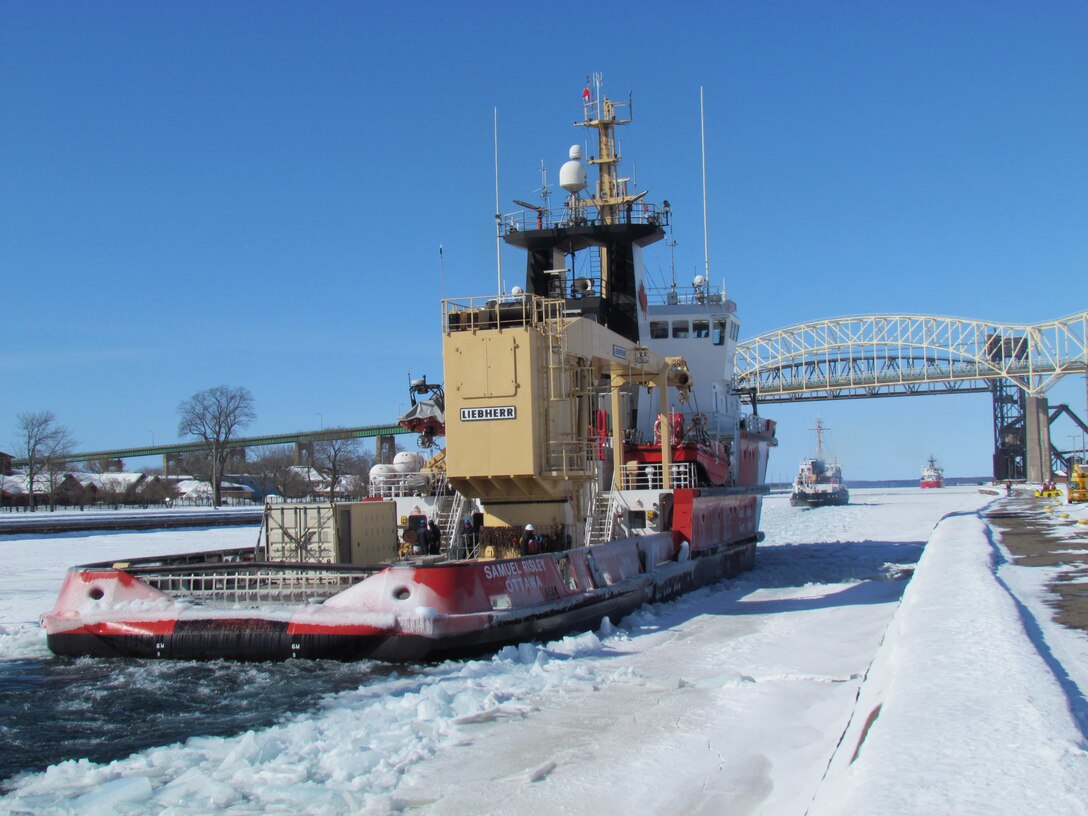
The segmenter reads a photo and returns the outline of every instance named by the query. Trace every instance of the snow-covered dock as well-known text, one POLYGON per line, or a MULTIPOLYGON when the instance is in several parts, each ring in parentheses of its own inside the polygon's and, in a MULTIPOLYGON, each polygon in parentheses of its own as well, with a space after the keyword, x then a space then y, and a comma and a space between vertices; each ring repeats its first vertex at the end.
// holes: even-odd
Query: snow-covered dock
POLYGON ((53 512, 43 507, 35 512, 0 513, 0 535, 47 534, 110 530, 154 530, 176 527, 211 527, 256 524, 262 520, 263 506, 240 506, 236 507, 194 507, 165 509, 145 508, 118 510, 93 509, 84 511, 68 509, 53 512))

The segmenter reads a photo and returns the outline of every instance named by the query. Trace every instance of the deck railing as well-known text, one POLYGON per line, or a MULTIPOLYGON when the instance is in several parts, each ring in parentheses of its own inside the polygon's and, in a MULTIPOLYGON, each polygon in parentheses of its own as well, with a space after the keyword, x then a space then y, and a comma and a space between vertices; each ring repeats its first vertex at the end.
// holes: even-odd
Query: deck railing
MULTIPOLYGON (((639 489, 659 489, 663 488, 662 465, 655 465, 640 465, 625 469, 623 473, 622 489, 632 490, 639 489)), ((687 488, 694 487, 696 483, 694 464, 689 462, 674 463, 670 466, 671 488, 687 488)))
POLYGON ((378 571, 380 567, 333 567, 327 564, 257 564, 235 563, 225 564, 191 565, 175 567, 134 567, 126 570, 144 583, 181 601, 202 605, 251 607, 266 603, 319 603, 339 593, 378 571))

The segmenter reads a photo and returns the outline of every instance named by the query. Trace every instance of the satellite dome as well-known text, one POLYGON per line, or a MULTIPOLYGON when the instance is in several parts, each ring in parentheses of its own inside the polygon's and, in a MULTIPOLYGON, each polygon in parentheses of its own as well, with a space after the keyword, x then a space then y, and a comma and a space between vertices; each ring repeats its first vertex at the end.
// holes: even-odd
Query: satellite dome
POLYGON ((535 530, 534 526, 530 523, 525 525, 525 530, 531 532, 535 530))
POLYGON ((705 282, 705 278, 701 275, 696 275, 693 280, 693 287, 699 287, 703 286, 705 282))
POLYGON ((560 188, 572 193, 577 193, 587 188, 587 175, 585 167, 581 164, 582 152, 580 145, 572 145, 569 151, 570 160, 561 166, 560 173, 560 188))
POLYGON ((514 286, 511 290, 511 294, 516 297, 522 295, 523 291, 522 287, 518 286, 514 286))

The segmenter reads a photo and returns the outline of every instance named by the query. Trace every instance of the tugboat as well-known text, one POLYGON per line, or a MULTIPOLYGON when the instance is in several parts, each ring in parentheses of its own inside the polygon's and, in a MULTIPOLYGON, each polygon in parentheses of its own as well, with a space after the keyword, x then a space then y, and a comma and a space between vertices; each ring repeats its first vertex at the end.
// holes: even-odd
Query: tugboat
POLYGON ((944 483, 943 469, 938 465, 934 457, 931 455, 926 466, 922 469, 920 485, 921 488, 944 488, 944 483))
POLYGON ((816 421, 817 449, 816 456, 802 460, 793 488, 790 499, 791 506, 803 506, 814 507, 832 505, 844 505, 849 503, 849 492, 842 476, 841 467, 837 461, 828 462, 824 459, 822 436, 826 428, 818 417, 816 421))
POLYGON ((504 241, 527 252, 525 286, 485 296, 442 301, 443 386, 412 382, 413 406, 401 421, 431 445, 444 436, 445 446, 424 463, 416 459, 378 474, 370 500, 312 506, 309 512, 288 505, 267 507, 263 538, 258 547, 71 567, 54 609, 42 617, 50 648, 59 655, 199 659, 276 660, 290 658, 429 660, 485 653, 519 641, 548 639, 620 618, 647 602, 665 600, 753 567, 769 449, 776 444, 774 421, 742 413, 730 385, 739 326, 735 304, 705 279, 695 278, 690 289, 655 292, 643 277, 642 248, 664 238, 672 210, 632 193, 619 173, 614 129, 631 121, 619 116, 622 105, 602 95, 598 78, 596 92, 583 91, 583 120, 575 124, 596 131, 598 180, 590 195, 579 148, 573 147, 559 177, 567 198, 563 208, 534 207, 499 219, 504 241), (432 534, 425 548, 418 543, 424 527, 432 534))

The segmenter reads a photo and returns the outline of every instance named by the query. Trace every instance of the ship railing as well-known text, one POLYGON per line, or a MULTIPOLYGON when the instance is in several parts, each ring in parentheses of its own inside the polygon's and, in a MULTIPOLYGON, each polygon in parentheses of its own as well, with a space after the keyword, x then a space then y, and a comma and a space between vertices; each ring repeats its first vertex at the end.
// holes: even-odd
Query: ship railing
POLYGON ((598 443, 596 439, 588 440, 552 440, 547 443, 547 457, 548 467, 552 472, 567 475, 591 475, 596 472, 593 463, 598 447, 598 443))
POLYGON ((432 474, 415 472, 413 473, 399 473, 373 477, 368 486, 368 497, 373 498, 393 498, 405 496, 419 496, 436 495, 439 491, 439 486, 432 474))
POLYGON ((699 305, 720 306, 726 313, 734 313, 736 309, 736 303, 727 297, 723 289, 708 283, 687 286, 647 287, 648 302, 654 305, 699 305))
POLYGON ((587 204, 575 207, 566 206, 558 208, 537 208, 516 211, 502 216, 502 230, 504 237, 519 232, 546 229, 578 227, 592 227, 610 224, 642 224, 664 226, 669 224, 670 210, 653 202, 634 202, 627 208, 621 209, 617 217, 612 217, 595 206, 587 204))
MULTIPOLYGON (((659 489, 663 488, 662 465, 658 464, 639 464, 635 467, 626 467, 623 473, 622 486, 624 490, 652 489, 659 489)), ((695 487, 697 483, 694 463, 688 462, 672 463, 669 470, 672 488, 688 488, 695 487)))
POLYGON ((362 567, 321 564, 236 563, 232 564, 214 564, 197 567, 133 567, 124 569, 144 583, 170 596, 175 600, 201 604, 254 606, 264 603, 318 603, 341 592, 380 570, 377 566, 362 567))
POLYGON ((749 414, 743 416, 740 420, 740 425, 741 429, 758 434, 767 433, 770 426, 769 420, 757 414, 749 414))
POLYGON ((548 321, 557 321, 563 317, 564 301, 556 298, 546 298, 526 293, 514 295, 508 294, 493 296, 478 296, 466 298, 452 298, 443 300, 443 332, 470 331, 511 328, 522 328, 532 326, 548 321))

